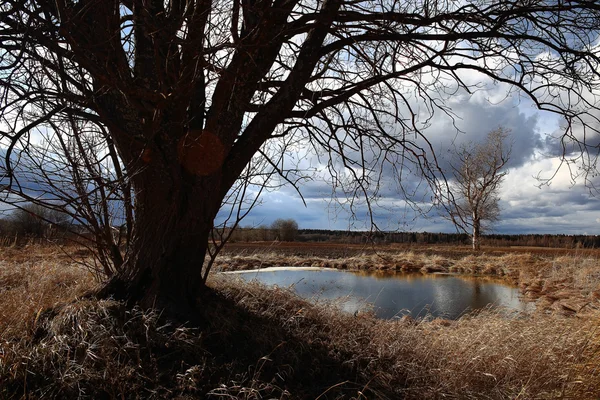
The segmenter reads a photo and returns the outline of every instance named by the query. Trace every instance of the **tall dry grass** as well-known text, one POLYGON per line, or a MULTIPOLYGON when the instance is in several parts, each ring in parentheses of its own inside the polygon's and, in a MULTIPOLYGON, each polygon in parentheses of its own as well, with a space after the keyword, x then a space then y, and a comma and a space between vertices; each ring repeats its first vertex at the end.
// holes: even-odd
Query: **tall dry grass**
POLYGON ((298 307, 294 296, 279 290, 265 290, 256 284, 242 285, 236 282, 222 281, 215 284, 242 306, 286 326, 300 337, 324 341, 332 352, 343 351, 350 356, 343 361, 349 365, 375 394, 380 392, 410 398, 560 398, 592 399, 600 397, 600 312, 588 318, 571 318, 556 314, 515 315, 509 319, 502 311, 486 310, 466 316, 457 321, 437 320, 421 321, 403 320, 389 321, 377 320, 368 314, 354 316, 341 313, 335 308, 324 305, 298 307))
POLYGON ((529 255, 477 256, 451 260, 440 256, 427 258, 416 253, 399 255, 393 260, 466 271, 503 271, 504 276, 521 284, 522 289, 547 307, 538 307, 542 312, 508 318, 501 311, 485 310, 456 320, 377 320, 367 311, 356 315, 344 314, 334 304, 310 304, 284 289, 268 289, 257 284, 245 284, 228 276, 214 276, 193 323, 174 322, 156 310, 133 309, 120 302, 77 298, 94 284, 91 276, 58 253, 31 249, 24 253, 1 253, 0 267, 0 398, 243 398, 247 399, 430 398, 517 398, 521 399, 560 398, 589 399, 600 398, 600 314, 597 294, 600 265, 595 258, 579 256, 552 259, 529 255), (551 312, 574 306, 576 302, 588 303, 577 312, 551 312), (561 291, 569 294, 552 301, 561 291))
POLYGON ((3 248, 0 254, 0 337, 6 338, 15 336, 19 337, 33 330, 38 315, 43 311, 73 300, 79 295, 92 288, 95 282, 93 276, 75 261, 71 259, 61 250, 55 247, 45 246, 29 246, 21 249, 3 248))
POLYGON ((443 272, 447 271, 450 264, 449 260, 443 257, 435 255, 427 255, 413 251, 375 254, 367 253, 343 257, 332 257, 305 255, 283 255, 274 251, 266 252, 234 254, 225 253, 217 259, 215 267, 221 271, 229 271, 265 268, 275 266, 299 266, 359 270, 384 270, 407 271, 418 271, 422 269, 432 272, 437 271, 443 272))

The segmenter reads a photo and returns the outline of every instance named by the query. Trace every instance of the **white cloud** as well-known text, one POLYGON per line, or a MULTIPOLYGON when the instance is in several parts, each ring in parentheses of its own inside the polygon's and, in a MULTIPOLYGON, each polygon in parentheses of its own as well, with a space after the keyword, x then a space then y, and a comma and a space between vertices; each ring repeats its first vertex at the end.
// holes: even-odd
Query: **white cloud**
MULTIPOLYGON (((499 233, 563 233, 567 234, 600 233, 596 225, 600 220, 600 199, 589 196, 589 190, 580 182, 574 183, 568 168, 557 169, 562 165, 559 158, 545 155, 546 135, 558 129, 561 118, 554 114, 537 111, 528 100, 513 96, 506 99, 507 89, 506 85, 494 85, 484 79, 485 90, 481 90, 470 96, 462 90, 447 101, 456 115, 456 126, 463 132, 457 133, 449 117, 441 113, 432 120, 430 126, 424 131, 443 163, 451 146, 478 140, 487 132, 501 125, 512 130, 514 143, 510 172, 501 188, 502 208, 501 220, 494 229, 499 233), (545 177, 555 175, 550 185, 539 187, 538 175, 545 177)), ((363 205, 356 207, 356 222, 353 226, 348 211, 331 206, 331 187, 322 181, 315 180, 300 187, 308 200, 305 208, 296 192, 287 186, 263 197, 263 204, 248 217, 249 224, 269 223, 278 218, 296 218, 301 228, 338 229, 368 229, 367 208, 363 205)), ((396 190, 390 170, 386 169, 383 176, 378 207, 374 208, 375 214, 374 219, 382 229, 395 229, 425 231, 453 232, 454 228, 444 219, 431 213, 426 218, 414 213, 396 190)), ((315 160, 308 160, 307 164, 318 165, 315 160)), ((408 186, 413 184, 405 177, 408 186)), ((483 79, 470 77, 474 81, 483 79)))

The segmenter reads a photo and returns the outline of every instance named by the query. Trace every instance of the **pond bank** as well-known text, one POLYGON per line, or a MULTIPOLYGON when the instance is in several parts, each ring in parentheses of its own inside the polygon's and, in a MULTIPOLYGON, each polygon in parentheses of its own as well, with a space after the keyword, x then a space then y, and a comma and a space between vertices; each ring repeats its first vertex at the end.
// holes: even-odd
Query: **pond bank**
POLYGON ((510 284, 518 286, 525 298, 536 301, 538 310, 545 312, 556 312, 566 315, 582 315, 600 307, 600 261, 597 257, 589 255, 543 255, 528 253, 479 254, 454 257, 423 252, 405 251, 393 252, 387 251, 380 254, 358 254, 346 257, 337 255, 330 257, 322 255, 314 256, 308 251, 304 254, 281 254, 267 248, 262 251, 246 252, 226 252, 218 257, 215 264, 215 270, 224 272, 267 268, 285 266, 351 270, 420 272, 425 274, 438 273, 454 273, 467 275, 488 276, 501 279, 510 284))
POLYGON ((508 318, 534 311, 535 305, 522 299, 518 289, 499 280, 455 274, 429 274, 398 272, 347 271, 332 269, 317 269, 310 267, 294 267, 284 268, 272 267, 265 269, 229 272, 222 275, 238 278, 247 281, 257 281, 269 287, 275 286, 289 288, 300 297, 313 301, 334 303, 344 311, 355 314, 369 309, 377 318, 387 319, 412 318, 416 320, 439 318, 455 320, 468 313, 487 308, 505 312, 508 318))

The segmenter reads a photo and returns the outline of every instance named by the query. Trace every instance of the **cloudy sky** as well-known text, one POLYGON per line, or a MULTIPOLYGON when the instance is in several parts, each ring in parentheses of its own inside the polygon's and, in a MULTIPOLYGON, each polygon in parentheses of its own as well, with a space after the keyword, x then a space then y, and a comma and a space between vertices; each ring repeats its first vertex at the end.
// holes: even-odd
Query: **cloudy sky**
MULTIPOLYGON (((559 116, 546 112, 540 112, 526 99, 515 94, 508 95, 509 87, 488 83, 485 90, 481 90, 472 95, 459 93, 446 100, 458 118, 456 123, 461 132, 456 131, 448 117, 440 116, 435 118, 425 132, 443 163, 453 145, 480 141, 488 131, 503 126, 511 131, 513 147, 507 176, 500 190, 501 204, 501 220, 492 227, 494 233, 510 233, 600 234, 600 197, 593 197, 581 178, 573 181, 572 172, 577 172, 578 165, 560 167, 559 149, 553 137, 559 133, 562 121, 559 116), (540 186, 540 181, 535 177, 548 178, 555 176, 547 185, 540 186)), ((369 218, 365 207, 358 207, 354 218, 332 201, 331 187, 323 180, 315 179, 300 186, 306 202, 306 207, 297 192, 290 186, 262 195, 262 204, 253 210, 243 222, 242 226, 269 224, 277 218, 295 218, 301 228, 330 229, 369 229, 369 218)), ((374 220, 381 229, 439 232, 455 232, 454 227, 434 210, 423 213, 415 212, 406 205, 401 194, 393 187, 393 177, 389 176, 383 180, 390 187, 382 189, 381 207, 374 206, 374 220)), ((416 177, 404 177, 405 184, 416 177)), ((473 82, 482 80, 477 76, 471 76, 473 82)))

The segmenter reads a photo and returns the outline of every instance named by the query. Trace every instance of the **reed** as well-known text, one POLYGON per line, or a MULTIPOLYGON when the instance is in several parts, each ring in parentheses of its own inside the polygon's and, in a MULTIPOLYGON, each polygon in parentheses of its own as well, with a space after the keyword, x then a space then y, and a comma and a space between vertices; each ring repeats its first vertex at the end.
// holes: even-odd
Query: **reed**
MULTIPOLYGON (((559 398, 591 399, 600 397, 600 303, 598 294, 599 262, 594 257, 577 255, 551 258, 523 254, 485 255, 453 259, 409 253, 391 255, 392 263, 461 269, 465 271, 503 271, 503 276, 520 284, 523 292, 538 300, 538 313, 506 317, 506 311, 489 309, 464 316, 456 321, 427 318, 416 321, 409 318, 387 321, 376 319, 368 309, 355 315, 340 312, 341 303, 307 302, 285 289, 269 289, 255 283, 243 283, 232 276, 213 275, 197 313, 188 322, 173 319, 157 310, 144 310, 114 301, 81 297, 95 285, 92 275, 59 252, 46 249, 30 249, 26 252, 2 252, 0 271, 0 398, 214 398, 275 399, 400 398, 518 398, 522 399, 559 398)), ((348 268, 373 262, 378 258, 337 259, 348 268)))

